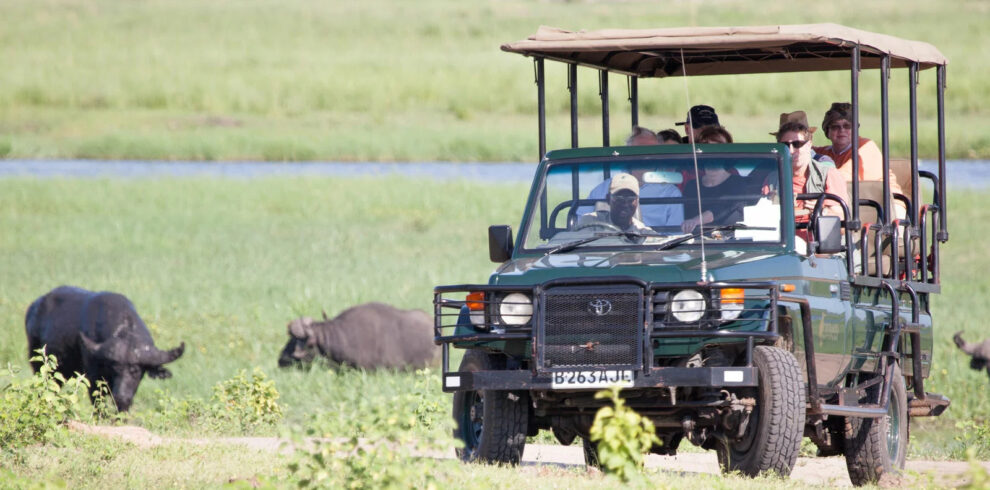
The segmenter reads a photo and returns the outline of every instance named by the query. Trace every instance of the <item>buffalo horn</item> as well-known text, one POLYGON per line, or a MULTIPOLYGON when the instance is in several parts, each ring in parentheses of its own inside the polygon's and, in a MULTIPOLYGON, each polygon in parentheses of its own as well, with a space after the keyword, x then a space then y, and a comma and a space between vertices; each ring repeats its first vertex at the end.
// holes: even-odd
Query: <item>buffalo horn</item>
POLYGON ((139 364, 147 366, 159 366, 173 361, 180 357, 184 351, 185 344, 182 342, 179 347, 166 351, 160 350, 154 347, 150 349, 139 351, 140 353, 139 364))

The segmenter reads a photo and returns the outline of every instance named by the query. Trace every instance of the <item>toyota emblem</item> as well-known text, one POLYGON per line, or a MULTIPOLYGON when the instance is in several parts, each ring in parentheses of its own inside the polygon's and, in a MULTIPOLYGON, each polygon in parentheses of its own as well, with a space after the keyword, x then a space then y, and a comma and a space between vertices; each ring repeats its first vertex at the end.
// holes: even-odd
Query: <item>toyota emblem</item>
POLYGON ((606 315, 612 311, 612 305, 610 301, 603 299, 596 299, 588 302, 588 311, 592 313, 597 316, 602 316, 606 315))

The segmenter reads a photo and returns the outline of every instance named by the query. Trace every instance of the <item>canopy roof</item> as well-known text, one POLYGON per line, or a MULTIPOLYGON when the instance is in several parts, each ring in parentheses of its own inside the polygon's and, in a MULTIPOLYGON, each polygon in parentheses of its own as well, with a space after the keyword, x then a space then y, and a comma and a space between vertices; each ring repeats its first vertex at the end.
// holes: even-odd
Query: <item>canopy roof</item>
POLYGON ((857 43, 861 48, 861 68, 879 68, 883 54, 889 54, 892 68, 907 67, 910 62, 918 62, 919 70, 947 64, 948 60, 932 45, 832 24, 734 27, 692 27, 649 29, 611 29, 575 32, 544 26, 526 40, 501 45, 503 51, 579 64, 640 77, 682 76, 682 50, 688 76, 727 74, 842 70, 850 70, 852 49, 857 43))

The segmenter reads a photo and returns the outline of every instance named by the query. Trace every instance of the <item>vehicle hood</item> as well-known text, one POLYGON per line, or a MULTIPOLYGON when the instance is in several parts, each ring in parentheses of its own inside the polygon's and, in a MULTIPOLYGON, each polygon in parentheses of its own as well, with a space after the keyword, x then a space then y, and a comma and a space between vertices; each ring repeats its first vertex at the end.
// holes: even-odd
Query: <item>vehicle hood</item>
MULTIPOLYGON (((699 248, 667 250, 669 251, 600 251, 556 254, 534 257, 522 257, 508 261, 500 266, 492 275, 489 283, 506 285, 538 284, 552 279, 609 276, 632 276, 648 282, 695 282, 701 280, 701 252, 699 248)), ((750 250, 724 249, 709 247, 705 255, 709 281, 748 280, 765 280, 798 275, 803 257, 777 249, 754 249, 750 250)))

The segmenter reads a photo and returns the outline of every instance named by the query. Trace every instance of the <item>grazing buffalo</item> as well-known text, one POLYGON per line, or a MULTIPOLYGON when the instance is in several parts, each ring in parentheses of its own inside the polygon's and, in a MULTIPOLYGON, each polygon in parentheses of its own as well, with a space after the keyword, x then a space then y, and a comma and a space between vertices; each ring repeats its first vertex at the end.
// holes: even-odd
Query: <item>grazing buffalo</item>
MULTIPOLYGON (((34 351, 46 345, 46 352, 58 359, 58 371, 68 378, 77 372, 82 373, 94 384, 99 380, 105 380, 119 411, 128 411, 140 382, 145 373, 154 378, 167 378, 172 375, 163 365, 173 361, 182 355, 185 343, 174 349, 163 351, 156 348, 149 331, 132 304, 124 295, 111 292, 93 292, 75 287, 61 286, 35 300, 27 310, 25 322, 30 357, 35 356, 34 351)), ((37 373, 40 365, 33 362, 32 366, 37 373)))
POLYGON ((975 370, 979 370, 986 369, 989 377, 990 375, 990 365, 987 364, 990 362, 990 338, 980 343, 967 343, 961 338, 962 331, 955 333, 953 339, 957 346, 964 352, 972 357, 970 361, 970 367, 975 370))
POLYGON ((433 343, 433 322, 427 314, 420 310, 403 310, 381 303, 367 303, 350 308, 333 319, 317 321, 305 316, 288 323, 289 340, 279 357, 279 366, 283 367, 310 362, 318 355, 323 356, 336 363, 367 369, 382 368, 416 368, 430 364, 436 357, 439 348, 433 343))

